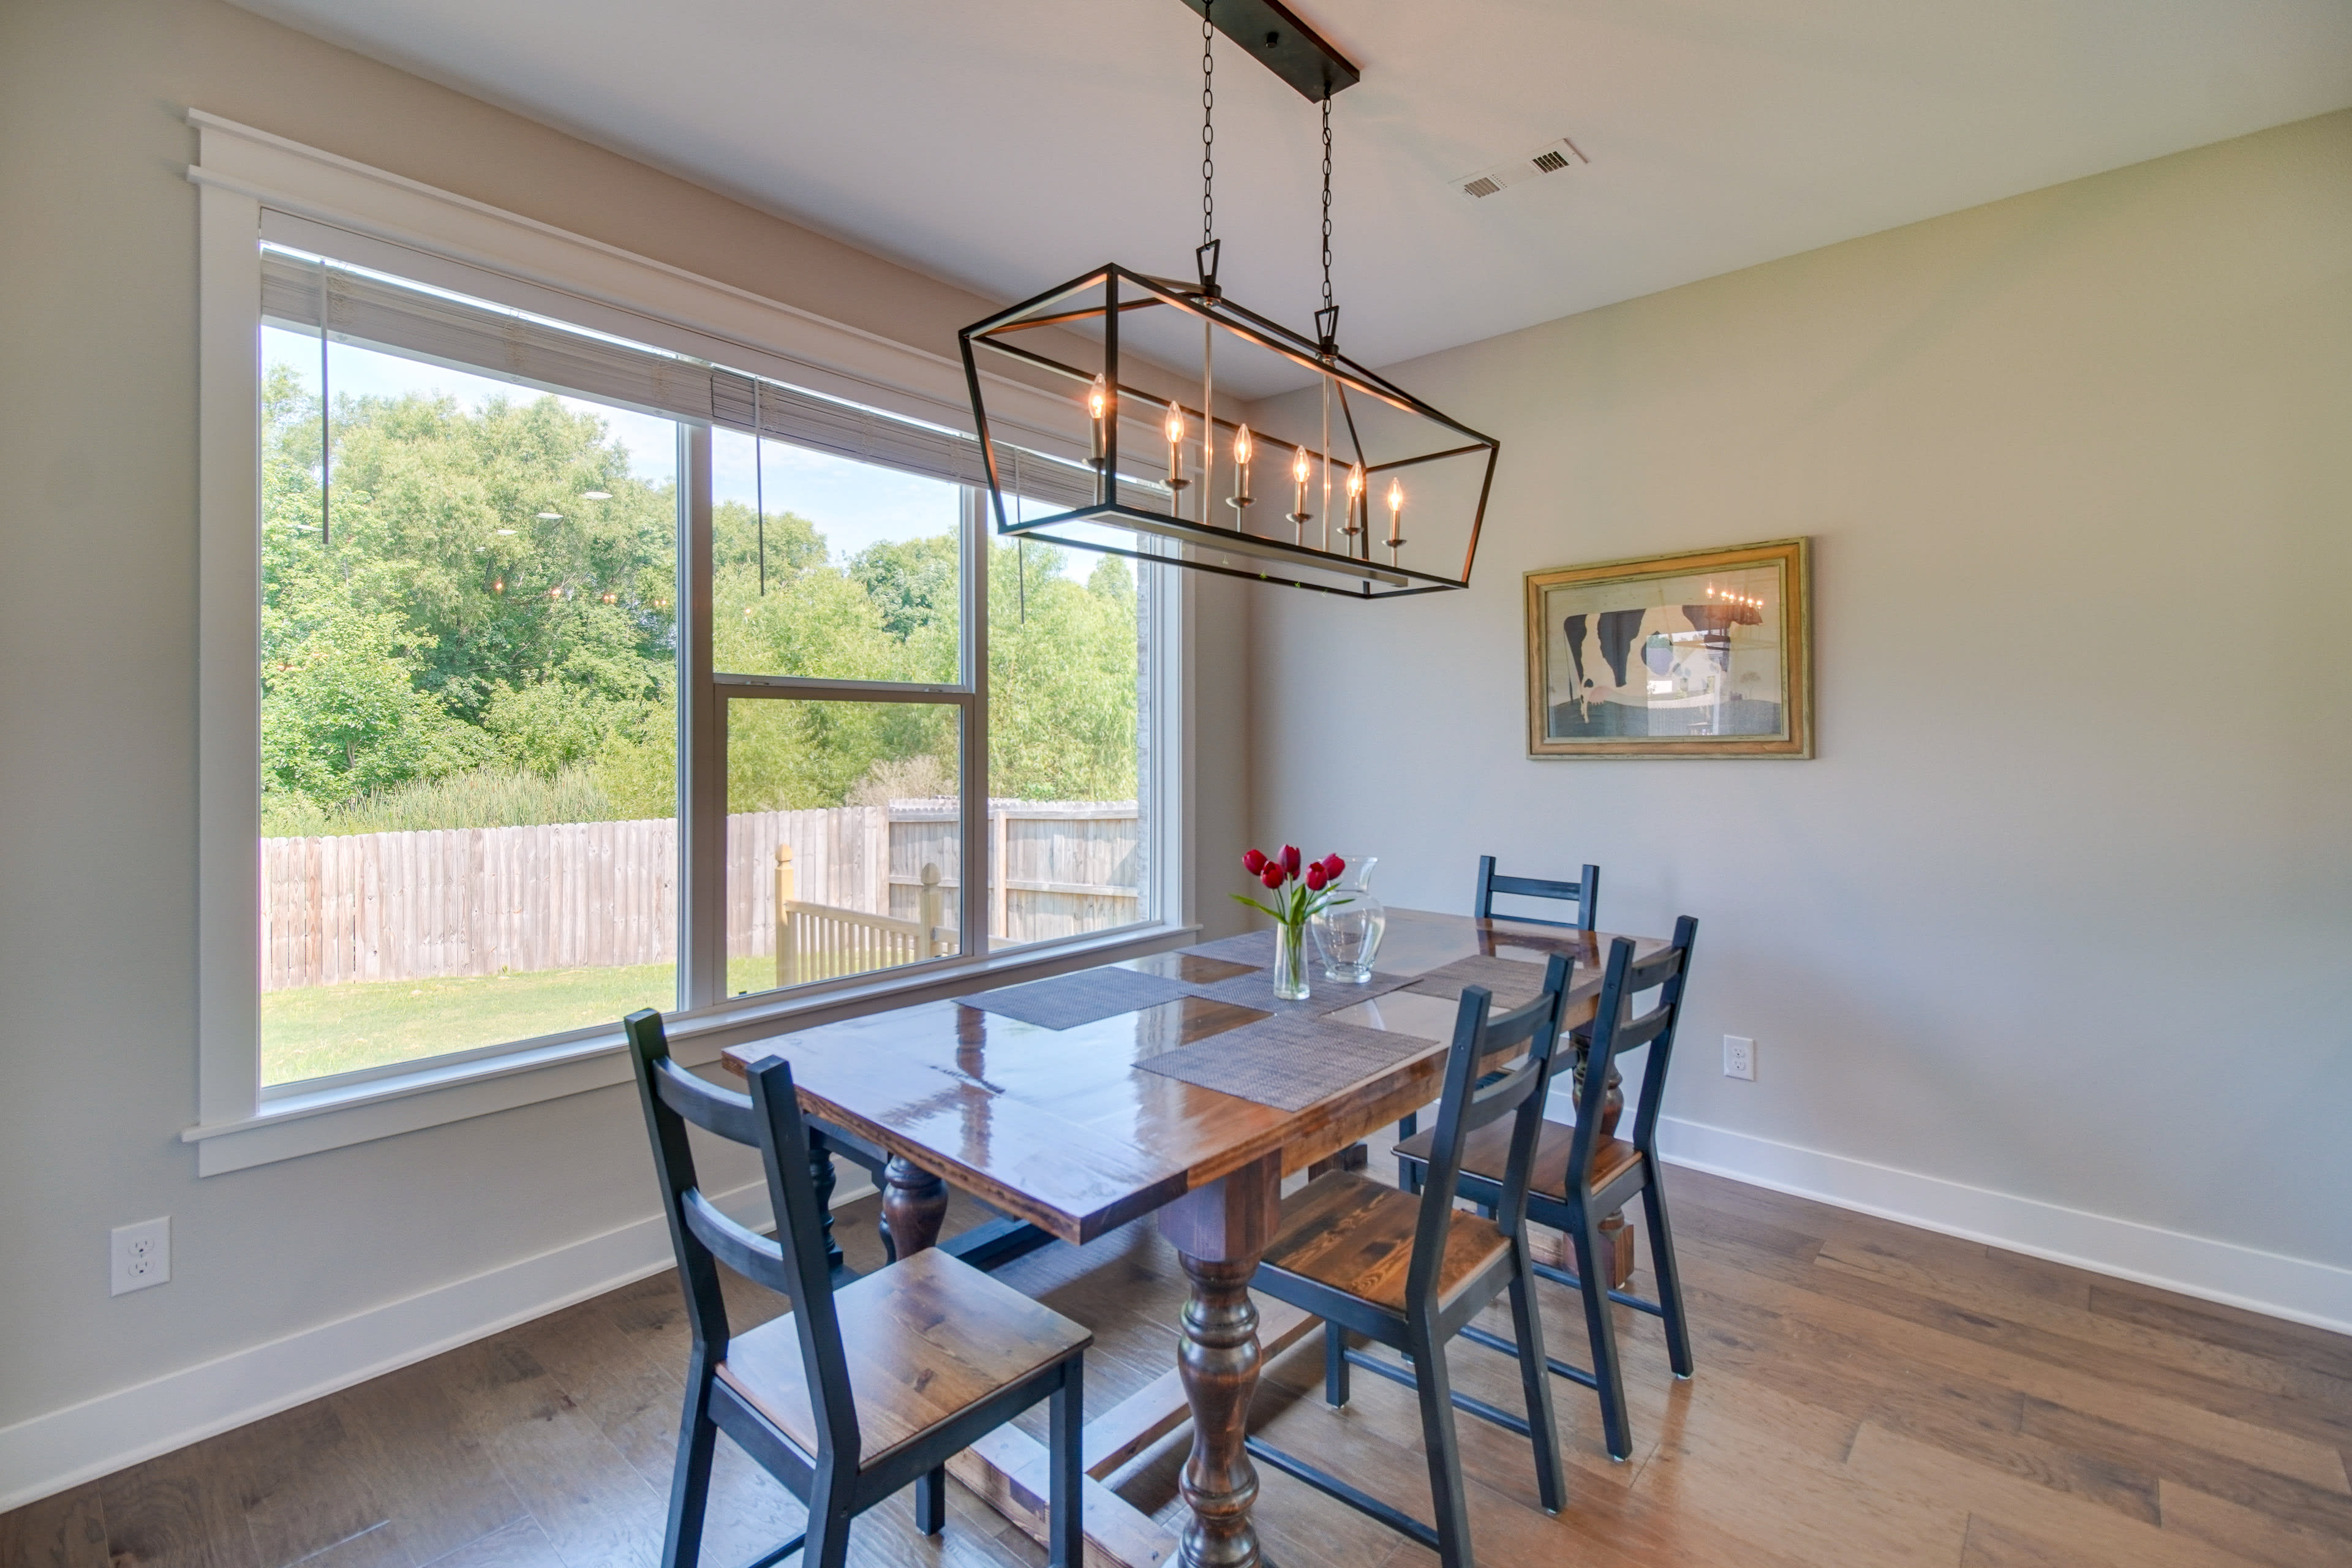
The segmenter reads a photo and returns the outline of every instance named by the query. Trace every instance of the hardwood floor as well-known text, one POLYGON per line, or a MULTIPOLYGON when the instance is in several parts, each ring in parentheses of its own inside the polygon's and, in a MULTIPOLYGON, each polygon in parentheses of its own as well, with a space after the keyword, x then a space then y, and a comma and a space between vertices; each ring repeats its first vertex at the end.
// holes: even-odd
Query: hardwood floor
MULTIPOLYGON (((2352 1341, 1678 1170, 1667 1173, 1699 1363, 1695 1381, 1673 1383, 1654 1320, 1620 1312, 1637 1450, 1623 1465, 1607 1460, 1590 1394, 1554 1380, 1569 1463, 1570 1509, 1554 1520, 1538 1512, 1524 1441, 1467 1416, 1460 1421, 1478 1559, 1488 1568, 2340 1568, 2352 1562, 2352 1341)), ((667 1274, 0 1517, 4 1568, 589 1568, 656 1561, 687 1334, 675 1283, 667 1274)), ((1147 1221, 1078 1249, 1055 1245, 999 1276, 1093 1328, 1088 1406, 1102 1409, 1170 1368, 1182 1279, 1147 1221)), ((1427 1489, 1410 1392, 1360 1374, 1346 1411, 1321 1404, 1318 1340, 1313 1336, 1270 1365, 1255 1415, 1278 1444, 1426 1517, 1427 1489)), ((1280 1568, 1419 1568, 1435 1558, 1305 1487, 1263 1470, 1258 1523, 1280 1568)), ((853 1563, 1004 1568, 1043 1561, 1029 1541, 954 1484, 945 1536, 919 1537, 905 1499, 860 1521, 853 1563)), ((705 1563, 740 1568, 797 1528, 798 1504, 722 1440, 705 1563)), ((1145 1450, 1112 1483, 1138 1504, 1172 1520, 1182 1435, 1145 1450)), ((1460 1342, 1451 1355, 1457 1389, 1507 1405, 1517 1396, 1511 1363, 1460 1342)), ((861 1268, 878 1264, 873 1198, 841 1210, 843 1243, 861 1268)), ((1582 1359, 1573 1297, 1542 1287, 1553 1353, 1582 1359)), ((746 1288, 737 1299, 745 1325, 778 1310, 746 1288)), ((978 1216, 959 1198, 950 1232, 978 1216)))

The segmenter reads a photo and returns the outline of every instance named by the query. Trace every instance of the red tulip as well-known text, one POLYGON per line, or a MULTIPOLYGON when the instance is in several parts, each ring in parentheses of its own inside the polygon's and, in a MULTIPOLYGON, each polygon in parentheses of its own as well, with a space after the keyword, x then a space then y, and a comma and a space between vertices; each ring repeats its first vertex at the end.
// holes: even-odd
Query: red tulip
POLYGON ((1268 858, 1262 852, 1255 848, 1247 849, 1243 858, 1243 863, 1247 872, 1254 877, 1258 876, 1263 873, 1268 862, 1268 858))
POLYGON ((1306 868, 1305 881, 1308 890, 1318 892, 1324 889, 1328 879, 1324 865, 1320 863, 1312 863, 1306 868))
POLYGON ((1327 857, 1321 864, 1328 879, 1336 882, 1346 868, 1346 861, 1336 852, 1327 857))
POLYGON ((1270 889, 1279 889, 1285 880, 1286 874, 1282 867, 1276 863, 1268 863, 1260 877, 1263 885, 1270 889))
POLYGON ((1280 853, 1280 859, 1286 872, 1295 876, 1299 872, 1302 862, 1302 854, 1294 845, 1285 845, 1280 853))

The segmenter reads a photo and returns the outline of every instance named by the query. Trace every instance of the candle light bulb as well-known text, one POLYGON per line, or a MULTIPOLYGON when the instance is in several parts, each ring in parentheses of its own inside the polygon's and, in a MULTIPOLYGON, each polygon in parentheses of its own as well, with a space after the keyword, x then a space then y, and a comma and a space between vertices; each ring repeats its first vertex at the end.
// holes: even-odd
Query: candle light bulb
POLYGON ((1245 467, 1253 460, 1253 438, 1246 425, 1243 425, 1237 430, 1233 447, 1234 461, 1245 467))
POLYGON ((1294 510, 1290 515, 1295 530, 1295 542, 1304 545, 1304 528, 1310 516, 1307 509, 1309 464, 1302 444, 1295 447, 1291 471, 1295 486, 1294 510))
POLYGON ((1090 460, 1098 465, 1104 463, 1107 457, 1107 448, 1105 423, 1109 403, 1108 388, 1104 377, 1098 374, 1094 380, 1087 395, 1087 406, 1090 418, 1090 460))
POLYGON ((1362 495, 1365 488, 1365 476, 1362 467, 1360 463, 1351 466, 1348 479, 1348 495, 1351 502, 1362 495))
POLYGON ((1171 515, 1175 516, 1181 490, 1189 482, 1184 477, 1183 447, 1186 426, 1184 414, 1180 405, 1171 402, 1167 406, 1162 427, 1168 446, 1168 479, 1171 515))
POLYGON ((1387 494, 1387 504, 1392 515, 1401 511, 1403 497, 1401 482, 1392 479, 1387 494))

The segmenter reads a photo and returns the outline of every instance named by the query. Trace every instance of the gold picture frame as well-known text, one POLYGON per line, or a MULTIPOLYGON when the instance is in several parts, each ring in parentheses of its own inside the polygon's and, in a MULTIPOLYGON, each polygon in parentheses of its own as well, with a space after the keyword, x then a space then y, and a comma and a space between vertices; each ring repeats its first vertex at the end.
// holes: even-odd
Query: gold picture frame
POLYGON ((1810 759, 1813 754, 1809 539, 1798 539, 1527 573, 1528 755, 1533 758, 1750 757, 1810 759))

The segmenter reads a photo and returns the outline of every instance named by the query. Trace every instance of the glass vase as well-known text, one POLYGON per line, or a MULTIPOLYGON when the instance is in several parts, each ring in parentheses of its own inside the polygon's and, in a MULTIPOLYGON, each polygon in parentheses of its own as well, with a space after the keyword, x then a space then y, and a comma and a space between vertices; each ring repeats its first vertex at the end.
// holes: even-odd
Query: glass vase
POLYGON ((1309 921, 1326 977, 1343 984, 1363 984, 1369 982, 1385 929, 1385 907, 1368 887, 1376 857, 1343 858, 1348 862, 1347 879, 1336 889, 1332 903, 1309 921))
POLYGON ((1273 988, 1276 998, 1285 1001, 1306 1001, 1310 994, 1307 959, 1305 932, 1297 925, 1285 923, 1276 925, 1276 944, 1273 988))

